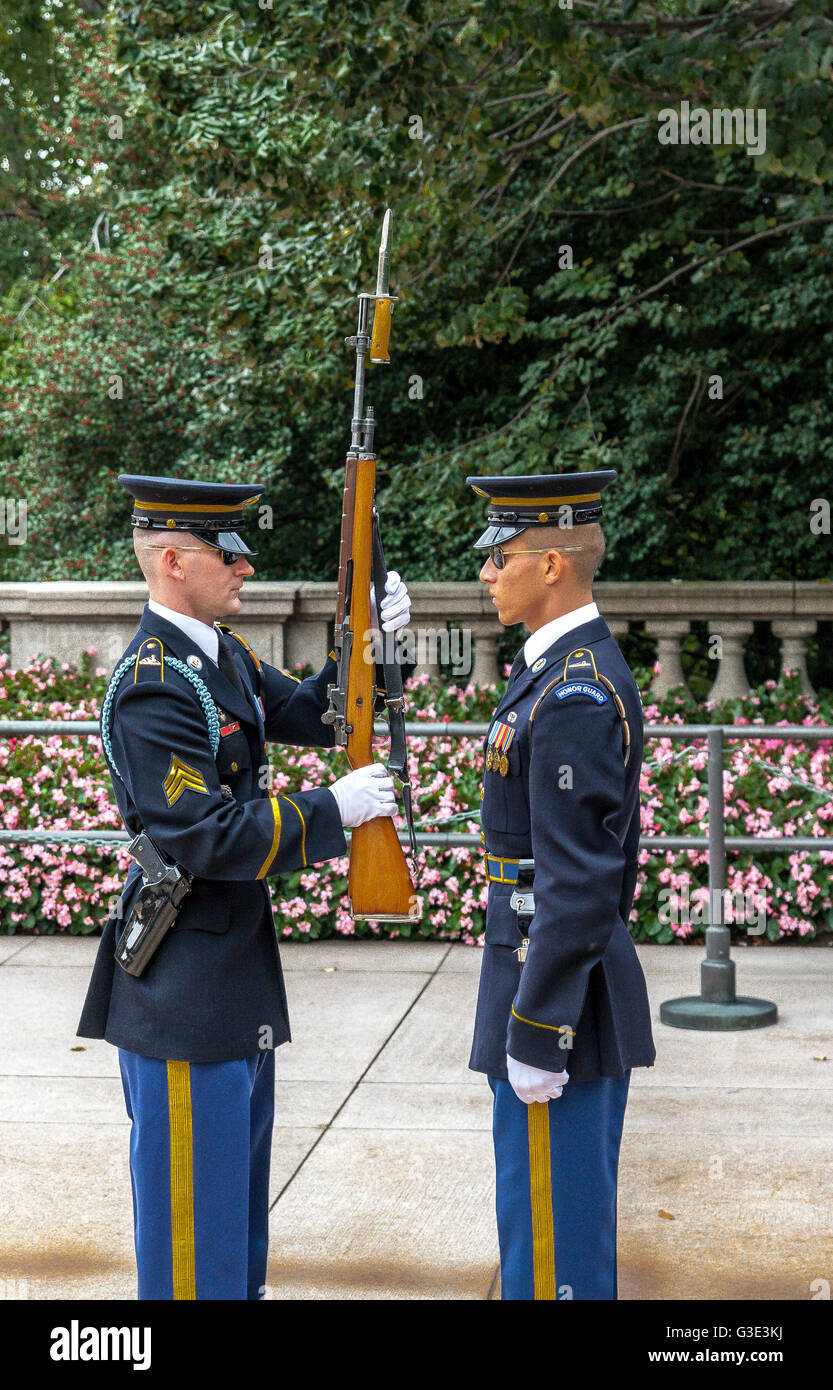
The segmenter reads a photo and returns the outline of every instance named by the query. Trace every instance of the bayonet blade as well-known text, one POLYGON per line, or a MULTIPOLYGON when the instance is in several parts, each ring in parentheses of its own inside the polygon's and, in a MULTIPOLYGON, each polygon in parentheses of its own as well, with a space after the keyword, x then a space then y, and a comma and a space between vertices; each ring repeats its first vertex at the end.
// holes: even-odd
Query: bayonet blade
POLYGON ((388 296, 389 282, 391 248, 390 235, 391 211, 389 207, 385 212, 382 229, 378 261, 376 292, 377 297, 388 296))

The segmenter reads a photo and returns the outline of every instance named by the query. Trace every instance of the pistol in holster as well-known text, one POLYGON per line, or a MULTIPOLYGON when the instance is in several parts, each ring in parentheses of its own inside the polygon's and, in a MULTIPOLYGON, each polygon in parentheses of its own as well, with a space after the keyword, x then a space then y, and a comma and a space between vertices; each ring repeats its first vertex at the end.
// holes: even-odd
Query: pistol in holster
POLYGON ((518 864, 518 875, 515 888, 510 899, 510 906, 516 913, 518 929, 522 938, 522 943, 515 952, 521 965, 526 959, 529 942, 528 935, 529 926, 534 916, 535 909, 533 889, 534 871, 534 859, 521 859, 518 864))
POLYGON ((152 956, 176 918, 181 904, 192 884, 193 877, 188 871, 166 859, 144 830, 129 844, 128 851, 143 870, 144 880, 115 951, 115 959, 127 973, 136 977, 141 976, 152 956))

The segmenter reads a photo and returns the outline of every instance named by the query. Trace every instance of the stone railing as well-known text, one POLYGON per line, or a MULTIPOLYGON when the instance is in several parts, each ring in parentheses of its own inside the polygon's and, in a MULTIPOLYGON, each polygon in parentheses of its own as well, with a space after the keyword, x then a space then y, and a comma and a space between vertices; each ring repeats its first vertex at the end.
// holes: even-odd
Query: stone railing
MULTIPOLYGON (((833 621, 833 582, 669 582, 599 583, 595 589, 596 600, 615 636, 623 636, 631 623, 644 623, 644 631, 656 641, 660 670, 653 685, 657 694, 683 682, 679 647, 694 621, 706 621, 716 670, 711 697, 743 695, 748 689, 742 648, 756 621, 768 621, 781 645, 781 669, 799 670, 806 690, 811 693, 804 648, 820 621, 833 621)), ((85 649, 94 648, 102 665, 109 668, 116 662, 136 629, 147 593, 143 582, 0 583, 0 619, 10 626, 12 666, 22 666, 39 653, 74 662, 85 649)), ((420 669, 483 685, 498 679, 497 643, 502 632, 485 586, 476 582, 412 583, 411 653, 420 669)), ((332 582, 266 582, 247 583, 244 592, 244 613, 235 625, 264 659, 280 667, 308 661, 317 669, 330 646, 336 589, 332 582)))

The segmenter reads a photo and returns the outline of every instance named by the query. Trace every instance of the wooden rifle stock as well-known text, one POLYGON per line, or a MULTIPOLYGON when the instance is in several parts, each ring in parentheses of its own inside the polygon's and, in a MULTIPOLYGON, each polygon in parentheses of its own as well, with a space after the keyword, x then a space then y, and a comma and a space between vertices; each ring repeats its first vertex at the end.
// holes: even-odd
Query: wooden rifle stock
MULTIPOLYGON (((336 641, 352 633, 347 670, 347 756, 353 770, 373 763, 373 738, 375 675, 370 597, 372 557, 372 532, 376 466, 374 457, 347 457, 343 506, 336 615, 336 641)), ((354 918, 413 920, 419 916, 417 895, 392 817, 381 816, 354 828, 351 833, 349 879, 351 914, 354 918)))

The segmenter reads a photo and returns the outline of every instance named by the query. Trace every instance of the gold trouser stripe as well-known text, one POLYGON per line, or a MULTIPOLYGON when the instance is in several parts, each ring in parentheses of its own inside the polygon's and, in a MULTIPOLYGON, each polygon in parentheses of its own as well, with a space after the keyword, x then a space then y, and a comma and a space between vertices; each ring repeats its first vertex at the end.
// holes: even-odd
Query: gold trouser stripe
POLYGON ((170 1177, 173 1295, 174 1300, 196 1300, 193 1171, 193 1149, 190 1080, 190 1063, 183 1061, 168 1060, 167 1066, 170 1139, 170 1177))
POLYGON ((298 806, 291 797, 284 797, 295 809, 301 821, 302 829, 302 843, 301 847, 302 859, 302 866, 306 868, 307 864, 305 846, 306 827, 304 817, 298 806))
POLYGON ((273 835, 269 853, 255 878, 262 879, 265 875, 274 858, 278 848, 281 834, 281 815, 278 797, 273 795, 270 799, 273 816, 273 835))
POLYGON ((534 1293, 535 1300, 556 1300, 555 1261, 549 1123, 549 1103, 535 1102, 527 1106, 528 1118, 531 1209, 532 1217, 534 1293))

